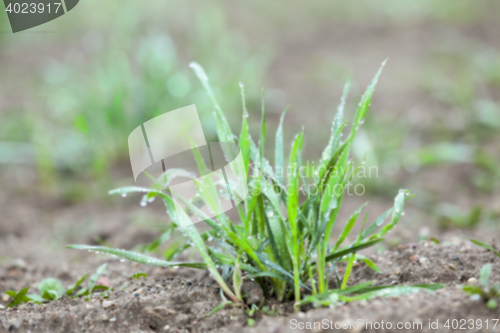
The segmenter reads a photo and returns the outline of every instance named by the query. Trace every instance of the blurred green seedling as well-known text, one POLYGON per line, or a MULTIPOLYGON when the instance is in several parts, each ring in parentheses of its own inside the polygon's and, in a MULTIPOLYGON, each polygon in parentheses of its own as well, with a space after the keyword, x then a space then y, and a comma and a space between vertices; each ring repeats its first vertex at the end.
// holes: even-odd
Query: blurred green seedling
POLYGON ((479 279, 479 283, 475 282, 472 282, 466 285, 460 286, 463 291, 471 295, 475 298, 479 298, 483 299, 486 303, 488 308, 492 309, 496 309, 498 305, 498 301, 500 298, 500 283, 495 285, 491 285, 490 280, 492 269, 492 264, 486 264, 481 268, 479 279))
POLYGON ((65 290, 60 280, 53 278, 47 278, 41 281, 38 287, 39 294, 28 294, 29 286, 18 291, 9 290, 5 292, 8 295, 13 298, 7 307, 13 307, 25 302, 42 303, 48 302, 54 300, 59 300, 64 294, 72 298, 82 296, 87 296, 98 290, 106 290, 110 289, 109 287, 97 284, 98 279, 104 272, 106 268, 106 264, 102 264, 98 269, 96 273, 92 274, 86 287, 81 287, 81 285, 87 278, 89 274, 84 275, 76 282, 66 289, 65 290))
MULTIPOLYGON (((496 309, 498 305, 498 301, 500 298, 500 283, 492 285, 490 280, 493 266, 490 264, 486 264, 481 268, 479 276, 479 281, 474 280, 470 281, 467 285, 460 286, 461 289, 475 298, 483 299, 486 303, 488 308, 492 309, 496 309)), ((477 245, 482 247, 492 252, 500 258, 500 253, 490 246, 480 241, 474 239, 468 238, 472 242, 477 245)))
POLYGON ((143 278, 147 278, 148 274, 143 272, 139 272, 130 276, 132 277, 131 278, 135 279, 139 280, 137 279, 143 278))

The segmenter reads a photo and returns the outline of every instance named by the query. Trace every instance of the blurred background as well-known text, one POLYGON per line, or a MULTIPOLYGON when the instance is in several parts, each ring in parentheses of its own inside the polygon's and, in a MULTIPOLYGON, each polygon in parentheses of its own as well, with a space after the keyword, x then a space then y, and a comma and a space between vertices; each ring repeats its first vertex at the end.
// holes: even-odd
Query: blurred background
POLYGON ((403 228, 392 236, 391 244, 434 237, 444 242, 454 242, 462 233, 490 239, 497 230, 500 208, 500 47, 500 3, 493 1, 412 1, 400 0, 343 2, 313 1, 156 1, 82 0, 74 10, 50 23, 12 35, 5 11, 0 14, 0 263, 19 258, 26 260, 50 260, 68 251, 63 248, 68 243, 103 243, 126 248, 155 239, 166 227, 168 220, 160 203, 154 203, 152 210, 139 207, 139 197, 110 197, 106 192, 116 187, 134 184, 126 145, 130 131, 152 117, 189 104, 196 104, 205 131, 211 139, 216 135, 209 100, 188 64, 195 60, 205 68, 216 95, 235 133, 239 133, 242 112, 239 82, 245 83, 251 132, 256 139, 260 120, 260 90, 264 87, 269 126, 268 158, 273 159, 273 139, 281 111, 291 105, 285 121, 285 140, 289 140, 305 126, 305 159, 318 159, 330 133, 330 126, 346 80, 352 78, 352 87, 347 106, 347 119, 352 119, 359 98, 384 59, 389 58, 374 95, 370 112, 354 145, 354 157, 378 168, 378 177, 360 180, 366 188, 365 195, 346 199, 346 214, 368 199, 370 216, 387 208, 400 187, 417 194, 407 211, 403 228))

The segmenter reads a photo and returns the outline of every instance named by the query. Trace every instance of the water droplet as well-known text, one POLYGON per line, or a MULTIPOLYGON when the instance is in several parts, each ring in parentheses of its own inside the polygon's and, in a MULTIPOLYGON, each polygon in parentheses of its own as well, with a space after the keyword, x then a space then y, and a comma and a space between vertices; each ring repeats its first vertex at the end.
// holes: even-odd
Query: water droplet
POLYGON ((122 197, 126 197, 127 195, 127 193, 122 193, 121 195, 122 197))

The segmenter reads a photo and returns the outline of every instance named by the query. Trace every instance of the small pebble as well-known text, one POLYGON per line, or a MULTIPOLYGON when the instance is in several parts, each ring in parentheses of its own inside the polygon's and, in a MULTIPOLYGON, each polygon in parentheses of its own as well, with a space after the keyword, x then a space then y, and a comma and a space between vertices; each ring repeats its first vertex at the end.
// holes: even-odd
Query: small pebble
POLYGON ((106 314, 102 313, 101 315, 100 313, 99 319, 102 321, 108 321, 109 319, 109 318, 106 314))
POLYGON ((102 303, 102 307, 106 309, 106 308, 110 308, 110 307, 114 306, 114 302, 112 301, 103 301, 102 303))
POLYGON ((137 290, 136 289, 135 293, 140 294, 144 293, 143 292, 143 289, 141 288, 137 290))
POLYGON ((171 328, 170 327, 169 325, 165 325, 163 329, 165 330, 163 331, 167 331, 171 328))
POLYGON ((4 310, 5 308, 5 306, 1 304, 0 305, 0 310, 4 310))
POLYGON ((423 265, 426 265, 428 263, 428 259, 425 257, 420 257, 418 260, 419 263, 423 265))
POLYGON ((410 261, 415 261, 419 259, 419 256, 418 255, 414 255, 410 257, 410 261))
POLYGON ((191 281, 187 281, 186 283, 189 287, 190 285, 191 287, 192 283, 191 281))
POLYGON ((470 278, 469 280, 468 278, 467 284, 473 284, 477 283, 477 279, 475 278, 470 278))
POLYGON ((111 322, 112 322, 116 321, 116 317, 114 317, 108 320, 111 322))
POLYGON ((133 296, 138 298, 139 296, 139 294, 135 292, 134 291, 133 296))
POLYGON ((452 270, 455 271, 458 269, 452 264, 447 264, 447 267, 452 270))
POLYGON ((10 298, 10 296, 6 294, 5 293, 2 297, 2 301, 4 302, 8 302, 10 298))

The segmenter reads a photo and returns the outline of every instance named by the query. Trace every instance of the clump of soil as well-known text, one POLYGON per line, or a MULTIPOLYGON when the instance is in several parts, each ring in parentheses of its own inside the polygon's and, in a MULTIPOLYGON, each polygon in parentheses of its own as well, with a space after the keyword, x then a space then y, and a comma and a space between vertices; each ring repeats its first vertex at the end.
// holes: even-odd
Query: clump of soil
MULTIPOLYGON (((423 322, 423 333, 437 330, 426 330, 429 319, 434 322, 438 319, 441 331, 446 320, 461 319, 494 319, 500 317, 500 310, 489 310, 482 300, 473 300, 456 286, 466 283, 469 278, 478 277, 479 270, 485 263, 498 263, 499 259, 493 253, 469 244, 442 246, 426 241, 394 248, 369 256, 384 273, 378 274, 362 263, 357 263, 354 268, 351 283, 374 281, 376 285, 393 284, 399 285, 433 283, 443 283, 447 287, 434 293, 421 292, 396 298, 381 298, 320 309, 304 308, 305 313, 294 314, 292 302, 279 303, 268 299, 264 303, 273 314, 255 313, 252 318, 256 322, 252 328, 248 326, 248 312, 245 308, 228 306, 210 316, 205 315, 222 302, 220 291, 217 285, 206 272, 188 269, 152 268, 113 259, 109 261, 106 276, 114 287, 108 298, 98 293, 86 302, 83 298, 72 299, 66 298, 41 305, 23 304, 12 309, 0 310, 0 332, 220 332, 234 332, 239 329, 248 332, 297 332, 290 323, 321 321, 325 319, 335 322, 362 319, 373 322, 423 322), (146 271, 150 276, 137 280, 129 277, 138 271, 146 271)), ((37 283, 47 276, 47 271, 41 266, 16 262, 0 267, 0 291, 28 286, 35 288, 37 283)), ((77 267, 70 271, 55 267, 53 273, 69 285, 84 273, 82 268, 77 267)), ((245 293, 250 302, 259 302, 262 296, 254 285, 246 284, 245 293)), ((493 264, 492 282, 500 282, 500 265, 493 264)), ((385 330, 348 329, 338 331, 353 332, 380 332, 385 330)), ((103 261, 89 256, 91 265, 96 267, 103 261)), ((330 287, 336 287, 336 281, 332 278, 330 287)), ((6 306, 9 299, 4 299, 0 304, 6 306)), ((467 331, 485 331, 479 329, 467 331)))

